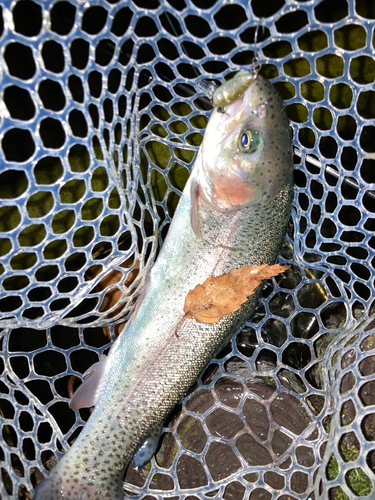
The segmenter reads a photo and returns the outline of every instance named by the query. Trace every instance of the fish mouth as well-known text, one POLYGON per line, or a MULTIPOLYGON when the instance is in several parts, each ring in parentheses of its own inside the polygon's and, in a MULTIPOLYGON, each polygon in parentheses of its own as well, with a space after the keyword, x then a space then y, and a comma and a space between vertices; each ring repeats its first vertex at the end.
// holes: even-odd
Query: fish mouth
POLYGON ((251 116, 254 119, 264 118, 267 113, 267 109, 268 101, 262 101, 260 95, 257 100, 253 94, 256 89, 252 88, 256 82, 256 79, 252 79, 243 95, 222 109, 218 108, 217 112, 222 114, 220 118, 221 122, 221 126, 220 126, 222 138, 221 140, 217 142, 217 146, 221 146, 226 141, 232 139, 237 127, 240 123, 242 118, 245 114, 248 115, 251 123, 251 116))
MULTIPOLYGON (((209 150, 214 151, 223 147, 228 142, 234 140, 235 135, 239 134, 239 128, 244 115, 248 115, 251 122, 251 116, 255 119, 260 117, 255 112, 251 105, 254 83, 258 80, 252 79, 248 85, 245 92, 239 97, 234 100, 223 108, 214 108, 213 114, 206 130, 206 136, 211 138, 203 141, 202 148, 203 156, 210 155, 209 150)), ((259 98, 258 106, 262 104, 259 98)), ((251 125, 248 119, 246 125, 251 125)))
POLYGON ((238 113, 240 109, 242 109, 244 101, 244 96, 241 97, 241 98, 235 101, 226 108, 224 112, 230 116, 232 118, 238 113))
POLYGON ((252 72, 246 71, 240 71, 230 80, 225 82, 214 92, 213 97, 213 102, 215 107, 219 109, 225 109, 226 107, 242 97, 247 91, 249 86, 251 85, 256 78, 252 72))

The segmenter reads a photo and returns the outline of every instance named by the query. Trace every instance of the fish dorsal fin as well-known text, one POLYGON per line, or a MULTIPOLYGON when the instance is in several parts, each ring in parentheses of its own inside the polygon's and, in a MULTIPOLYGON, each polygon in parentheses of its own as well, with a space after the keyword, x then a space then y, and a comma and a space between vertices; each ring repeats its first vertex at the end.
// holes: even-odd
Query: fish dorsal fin
POLYGON ((99 360, 86 370, 82 377, 84 381, 75 392, 72 397, 69 404, 70 408, 75 411, 81 408, 96 406, 98 402, 98 391, 103 375, 107 360, 107 356, 102 355, 99 360))
POLYGON ((190 191, 191 201, 190 212, 190 216, 191 226, 197 238, 201 241, 201 231, 199 218, 198 211, 198 206, 200 186, 197 180, 193 180, 191 184, 190 191))

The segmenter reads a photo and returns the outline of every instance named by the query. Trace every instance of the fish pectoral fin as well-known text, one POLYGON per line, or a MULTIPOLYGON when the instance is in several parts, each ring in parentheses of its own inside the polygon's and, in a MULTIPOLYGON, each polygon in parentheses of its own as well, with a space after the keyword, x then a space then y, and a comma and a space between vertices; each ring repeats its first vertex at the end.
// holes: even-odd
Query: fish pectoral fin
POLYGON ((70 408, 75 411, 81 408, 96 406, 98 399, 98 389, 100 385, 104 371, 107 359, 108 356, 102 355, 98 362, 94 363, 83 375, 82 377, 84 381, 75 392, 72 397, 69 404, 70 408))
POLYGON ((161 429, 160 431, 156 431, 149 435, 143 443, 137 450, 133 456, 133 465, 135 469, 142 467, 148 462, 155 453, 158 447, 159 439, 160 441, 161 429))
POLYGON ((150 272, 146 279, 144 284, 136 300, 136 302, 131 319, 131 320, 133 324, 135 320, 141 305, 148 292, 151 287, 151 272, 150 272))
POLYGON ((200 240, 202 239, 201 234, 200 224, 198 212, 198 207, 199 195, 200 187, 198 181, 193 180, 191 184, 190 191, 191 200, 190 215, 191 226, 197 238, 200 240))

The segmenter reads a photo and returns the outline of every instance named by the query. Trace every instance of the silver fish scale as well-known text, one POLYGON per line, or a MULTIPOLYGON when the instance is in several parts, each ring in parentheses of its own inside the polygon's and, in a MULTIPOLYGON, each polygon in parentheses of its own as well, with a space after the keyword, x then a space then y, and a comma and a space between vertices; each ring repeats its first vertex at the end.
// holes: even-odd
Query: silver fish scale
POLYGON ((374 330, 371 320, 374 292, 374 97, 375 51, 373 38, 374 8, 372 0, 249 2, 157 0, 146 2, 10 1, 1 3, 0 214, 0 317, 2 345, 0 400, 2 442, 0 446, 1 498, 29 498, 28 494, 71 444, 89 416, 88 410, 74 413, 68 409, 68 376, 82 374, 110 345, 102 327, 114 336, 115 324, 126 319, 133 306, 137 285, 143 284, 165 236, 179 196, 190 171, 211 109, 204 91, 208 79, 219 83, 239 69, 249 69, 256 49, 262 65, 262 73, 274 83, 285 102, 291 122, 295 155, 295 194, 292 218, 280 259, 293 267, 284 276, 269 281, 253 317, 211 364, 164 429, 160 450, 145 469, 127 471, 125 488, 132 498, 227 499, 313 499, 371 498, 375 487, 374 330))

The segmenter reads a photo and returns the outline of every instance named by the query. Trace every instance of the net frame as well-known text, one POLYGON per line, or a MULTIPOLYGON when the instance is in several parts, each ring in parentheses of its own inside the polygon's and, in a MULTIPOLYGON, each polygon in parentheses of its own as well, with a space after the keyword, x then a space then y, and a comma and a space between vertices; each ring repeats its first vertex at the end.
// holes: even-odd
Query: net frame
MULTIPOLYGON (((243 467, 223 479, 206 464, 214 442, 219 443, 206 421, 218 408, 228 413, 228 407, 215 395, 215 404, 202 413, 190 412, 188 399, 183 402, 183 414, 163 430, 176 441, 178 450, 168 470, 154 458, 141 489, 126 484, 140 498, 146 495, 206 498, 204 494, 250 496, 307 498, 315 487, 315 498, 337 497, 339 487, 349 496, 353 494, 345 475, 352 466, 335 437, 355 433, 361 454, 354 462, 373 482, 373 436, 364 423, 371 417, 372 402, 359 397, 362 386, 371 382, 371 372, 366 380, 359 367, 365 356, 357 340, 355 368, 330 366, 331 341, 342 342, 358 326, 360 340, 369 337, 361 321, 371 314, 374 285, 374 205, 373 148, 374 14, 371 2, 361 1, 324 1, 282 1, 269 10, 259 2, 151 2, 146 6, 139 1, 86 4, 71 2, 2 2, 0 156, 2 287, 0 297, 2 339, 1 410, 3 414, 2 476, 1 495, 22 499, 74 439, 89 414, 70 415, 67 410, 68 394, 63 384, 70 375, 78 376, 109 347, 101 327, 114 338, 117 324, 126 321, 137 293, 158 253, 203 134, 210 108, 204 91, 206 79, 218 82, 250 64, 257 51, 265 75, 273 82, 285 101, 293 130, 296 180, 293 219, 280 258, 293 266, 288 276, 268 283, 256 313, 199 382, 189 401, 201 394, 215 393, 218 382, 229 377, 243 388, 242 402, 236 411, 249 435, 253 432, 243 413, 243 406, 251 396, 245 377, 271 381, 275 393, 297 397, 315 425, 313 466, 305 468, 297 460, 297 446, 311 447, 307 435, 302 433, 285 451, 294 466, 289 467, 276 460, 273 472, 286 478, 282 490, 268 478, 266 467, 254 483, 244 478, 254 472, 235 446, 233 451, 243 467), (203 451, 198 455, 185 447, 178 431, 185 414, 198 421, 208 436, 203 451), (183 455, 201 462, 209 484, 182 488, 178 471, 183 455), (342 424, 342 406, 348 397, 341 393, 340 382, 350 370, 357 383, 352 400, 362 423, 342 424), (156 489, 152 479, 158 474, 171 478, 174 487, 166 491, 156 489), (340 470, 334 479, 326 470, 333 453, 340 470), (302 474, 307 485, 303 492, 295 474, 302 474), (57 366, 57 373, 50 372, 50 364, 57 366), (325 432, 331 414, 330 433, 325 432), (320 469, 314 483, 315 466, 320 469)), ((272 417, 270 400, 264 407, 272 417)))

